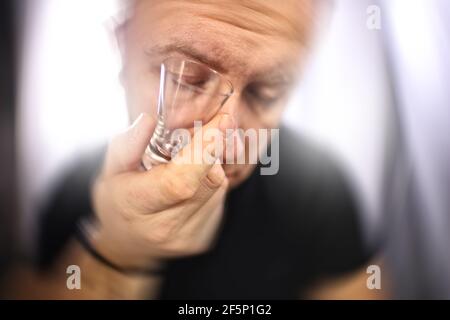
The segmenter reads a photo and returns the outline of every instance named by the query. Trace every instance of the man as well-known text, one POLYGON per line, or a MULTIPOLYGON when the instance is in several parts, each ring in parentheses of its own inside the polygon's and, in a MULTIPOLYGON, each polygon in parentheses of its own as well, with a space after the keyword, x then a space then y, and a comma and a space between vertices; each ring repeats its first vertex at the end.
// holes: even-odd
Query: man
MULTIPOLYGON (((279 173, 271 176, 261 175, 255 164, 221 164, 222 154, 211 154, 220 161, 196 163, 187 162, 193 144, 189 144, 170 162, 145 171, 141 170, 141 159, 155 126, 156 87, 150 80, 150 74, 166 57, 179 57, 201 62, 219 71, 233 83, 234 93, 204 129, 270 129, 279 127, 282 112, 290 91, 310 49, 311 37, 319 8, 318 2, 311 0, 283 1, 177 1, 137 0, 130 6, 128 20, 116 30, 124 62, 121 79, 126 91, 129 114, 134 125, 111 141, 104 159, 82 162, 61 183, 42 219, 41 238, 41 262, 47 274, 43 278, 52 297, 75 298, 263 298, 340 297, 366 297, 371 293, 365 289, 368 253, 363 249, 356 207, 351 191, 338 167, 328 155, 284 128, 280 130, 279 173), (82 277, 81 290, 68 290, 64 276, 69 265, 79 265, 82 277), (76 225, 89 216, 88 230, 77 241, 74 236, 76 225)), ((205 140, 203 151, 211 153, 210 144, 205 140)))

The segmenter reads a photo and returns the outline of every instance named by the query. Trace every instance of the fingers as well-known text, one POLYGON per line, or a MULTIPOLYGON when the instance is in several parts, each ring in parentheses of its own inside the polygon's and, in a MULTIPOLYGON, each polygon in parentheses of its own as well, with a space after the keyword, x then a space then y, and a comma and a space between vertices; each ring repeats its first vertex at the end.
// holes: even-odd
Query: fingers
POLYGON ((209 249, 213 243, 213 239, 224 214, 224 203, 226 191, 226 183, 224 183, 207 201, 200 206, 194 209, 195 213, 186 216, 181 219, 178 231, 178 234, 182 234, 185 238, 192 239, 189 255, 203 252, 209 249))
MULTIPOLYGON (((218 175, 214 178, 214 186, 212 187, 205 185, 205 182, 202 182, 202 184, 197 191, 193 198, 193 200, 189 211, 196 214, 186 215, 188 220, 205 219, 200 217, 194 218, 194 216, 208 216, 212 210, 212 206, 214 207, 218 202, 222 202, 228 188, 228 179, 227 179, 220 163, 216 163, 213 167, 208 173, 208 175, 218 175), (217 201, 220 197, 221 201, 217 201)), ((210 177, 206 177, 203 179, 211 179, 210 177)))
POLYGON ((117 135, 111 142, 108 149, 103 170, 104 175, 109 176, 128 171, 136 170, 140 167, 141 158, 149 142, 155 126, 155 120, 150 115, 142 113, 125 132, 117 135))
POLYGON ((221 175, 220 165, 215 166, 217 159, 221 158, 225 143, 227 133, 235 127, 235 122, 231 115, 227 114, 219 114, 194 134, 192 141, 181 150, 167 166, 172 171, 178 176, 182 177, 192 183, 192 187, 195 191, 203 184, 208 185, 214 189, 221 185, 223 178, 221 175), (214 166, 216 167, 211 174, 207 174, 214 166))
POLYGON ((167 169, 172 173, 168 175, 175 181, 179 181, 182 186, 183 190, 173 189, 173 182, 165 186, 172 189, 165 189, 169 195, 175 196, 174 199, 183 200, 194 197, 199 200, 208 199, 223 183, 226 178, 223 170, 218 160, 222 157, 223 148, 226 139, 227 129, 234 129, 234 119, 228 114, 219 114, 200 130, 194 133, 192 141, 182 149, 172 161, 167 165, 167 169))
POLYGON ((227 114, 220 114, 202 128, 202 132, 195 133, 193 140, 200 139, 203 143, 195 145, 191 143, 183 148, 177 156, 171 162, 157 166, 146 172, 141 172, 130 175, 129 180, 128 187, 134 196, 138 195, 148 212, 157 212, 166 208, 187 200, 193 199, 200 204, 210 198, 219 187, 223 185, 226 177, 219 160, 220 154, 220 150, 215 152, 215 141, 210 141, 209 137, 199 136, 204 133, 209 129, 215 129, 221 132, 222 139, 224 139, 226 129, 234 129, 234 120, 227 114), (212 158, 212 162, 202 157, 199 162, 193 161, 192 156, 194 152, 208 153, 212 158), (200 148, 200 150, 195 150, 195 148, 200 148))
POLYGON ((217 227, 221 220, 224 212, 224 202, 226 191, 226 185, 217 189, 213 196, 202 207, 198 209, 197 213, 191 216, 182 227, 187 229, 194 230, 192 232, 196 234, 196 237, 204 243, 211 243, 211 237, 215 234, 214 230, 217 230, 217 227))

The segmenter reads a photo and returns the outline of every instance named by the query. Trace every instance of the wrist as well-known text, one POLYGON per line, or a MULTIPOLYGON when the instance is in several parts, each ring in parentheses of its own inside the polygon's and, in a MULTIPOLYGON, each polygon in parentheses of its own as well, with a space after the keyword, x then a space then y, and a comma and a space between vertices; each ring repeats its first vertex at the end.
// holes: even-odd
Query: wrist
POLYGON ((165 264, 163 260, 147 255, 140 254, 135 248, 126 248, 119 239, 110 237, 98 224, 88 219, 84 219, 78 224, 77 237, 79 241, 87 251, 98 260, 112 269, 124 274, 148 275, 159 276, 163 273, 165 264))

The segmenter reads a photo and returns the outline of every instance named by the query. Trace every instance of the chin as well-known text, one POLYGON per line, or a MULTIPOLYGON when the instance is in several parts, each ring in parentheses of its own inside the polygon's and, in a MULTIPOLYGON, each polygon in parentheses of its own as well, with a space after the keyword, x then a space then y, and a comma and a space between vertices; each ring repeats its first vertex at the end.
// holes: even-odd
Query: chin
POLYGON ((232 190, 238 186, 248 178, 254 169, 256 165, 231 165, 229 166, 225 165, 224 168, 225 173, 229 183, 228 190, 232 190))
POLYGON ((228 183, 229 181, 228 188, 229 191, 235 188, 242 183, 242 179, 237 178, 233 176, 231 177, 227 175, 228 183))

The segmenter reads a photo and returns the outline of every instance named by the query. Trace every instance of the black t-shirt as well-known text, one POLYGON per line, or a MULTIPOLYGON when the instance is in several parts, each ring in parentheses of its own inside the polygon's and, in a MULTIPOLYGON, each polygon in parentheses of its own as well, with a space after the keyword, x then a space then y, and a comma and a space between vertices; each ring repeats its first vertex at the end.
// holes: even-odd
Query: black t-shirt
MULTIPOLYGON (((316 280, 341 275, 364 266, 369 257, 368 251, 364 248, 356 203, 351 189, 338 165, 328 154, 286 128, 280 128, 280 155, 279 172, 275 175, 261 175, 258 167, 248 179, 228 194, 225 207, 224 220, 218 232, 215 244, 211 250, 202 255, 171 260, 168 264, 160 297, 170 299, 263 298, 299 298, 316 280)), ((92 212, 89 195, 89 187, 101 163, 103 151, 81 162, 61 179, 41 219, 40 246, 40 260, 43 267, 55 259, 74 232, 76 222, 81 216, 92 212)))

